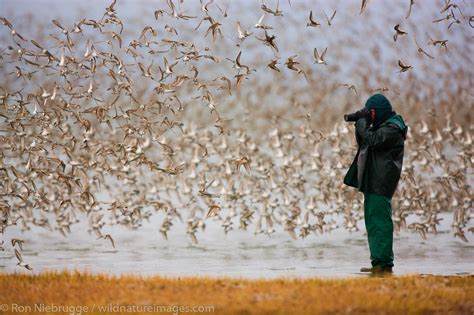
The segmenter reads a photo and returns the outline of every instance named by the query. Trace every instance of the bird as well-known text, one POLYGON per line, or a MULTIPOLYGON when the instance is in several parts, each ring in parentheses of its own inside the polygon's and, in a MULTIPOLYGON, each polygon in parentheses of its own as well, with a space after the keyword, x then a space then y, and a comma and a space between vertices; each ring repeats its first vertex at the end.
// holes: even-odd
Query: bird
POLYGON ((310 11, 309 20, 307 23, 307 27, 320 27, 321 25, 321 23, 313 19, 313 11, 310 11))
POLYGON ((428 45, 430 45, 434 46, 439 45, 442 47, 444 47, 447 52, 447 44, 448 40, 434 40, 427 32, 427 35, 429 39, 428 45))
POLYGON ((298 55, 295 55, 288 57, 285 63, 288 69, 295 71, 299 74, 302 73, 304 76, 307 82, 309 83, 309 80, 306 73, 301 69, 296 66, 296 65, 300 64, 299 62, 295 60, 297 56, 298 55))
POLYGON ((333 18, 334 20, 336 13, 336 9, 331 16, 330 18, 328 17, 324 11, 323 11, 327 21, 328 26, 331 26, 332 24, 333 18))
POLYGON ((405 17, 405 19, 408 19, 410 17, 413 5, 415 4, 415 0, 408 0, 410 1, 409 6, 409 8, 405 17))
POLYGON ((400 30, 400 24, 396 24, 398 25, 395 25, 394 29, 396 32, 393 36, 394 41, 397 41, 398 37, 399 36, 408 34, 407 32, 400 30))
MULTIPOLYGON (((444 103, 468 104, 473 94, 467 86, 471 73, 462 67, 447 82, 443 75, 455 65, 471 64, 468 51, 453 49, 447 54, 448 45, 459 48, 473 26, 473 17, 464 17, 460 2, 446 1, 437 10, 441 16, 434 19, 447 25, 426 43, 414 37, 417 50, 411 50, 401 39, 415 28, 404 29, 397 12, 380 12, 376 20, 368 15, 343 16, 362 35, 389 27, 397 46, 382 41, 358 54, 365 42, 332 28, 331 36, 315 36, 338 44, 330 64, 317 72, 305 63, 326 64, 327 44, 323 52, 306 50, 307 44, 296 45, 298 32, 326 32, 315 9, 301 11, 303 18, 297 20, 297 6, 289 11, 262 1, 255 11, 258 22, 247 25, 247 20, 237 19, 244 7, 210 0, 200 2, 167 0, 165 6, 144 12, 143 19, 120 21, 121 2, 114 1, 93 20, 88 18, 46 20, 44 24, 33 22, 27 35, 12 19, 0 18, 0 24, 5 30, 0 58, 3 83, 0 89, 0 192, 0 232, 20 230, 33 237, 36 226, 70 239, 72 227, 84 220, 85 230, 115 246, 114 238, 103 231, 112 224, 136 231, 158 213, 163 216, 154 232, 165 240, 174 237, 176 230, 186 229, 186 236, 193 245, 198 245, 198 233, 205 230, 204 222, 230 234, 235 227, 260 236, 282 233, 294 240, 333 231, 342 216, 340 228, 354 232, 363 218, 363 201, 356 197, 357 191, 341 185, 340 181, 357 151, 357 142, 352 135, 353 127, 340 119, 354 97, 359 98, 360 93, 393 93, 404 102, 403 112, 409 113, 411 122, 406 141, 408 148, 398 190, 392 201, 394 205, 393 221, 395 230, 408 230, 427 238, 438 232, 441 211, 451 211, 454 238, 469 237, 463 233, 474 231, 470 225, 470 170, 473 164, 469 106, 457 106, 455 111, 444 103), (416 62, 417 72, 402 79, 394 74, 376 74, 375 67, 400 50, 397 72, 405 72, 415 67, 400 60, 421 54, 416 62), (295 80, 293 71, 304 76, 311 88, 295 80), (430 46, 443 47, 438 58, 430 46), (329 110, 325 107, 329 99, 336 103, 329 110), (436 84, 449 85, 449 89, 438 89, 436 84), (149 17, 158 23, 143 23, 149 17), (196 17, 185 12, 199 12, 196 17), (350 93, 339 93, 343 87, 350 93)), ((433 19, 417 13, 416 34, 428 30, 433 19)), ((11 239, 13 248, 20 253, 26 243, 18 239, 11 239)), ((327 25, 335 27, 335 10, 329 18, 323 10, 327 25)), ((362 1, 360 15, 367 11, 368 1, 362 1)), ((410 16, 415 1, 411 1, 406 18, 410 16)), ((5 241, 0 240, 0 250, 5 250, 5 241)))
POLYGON ((423 54, 428 57, 432 59, 434 59, 434 57, 429 54, 424 50, 421 48, 416 39, 416 37, 414 37, 414 40, 417 47, 417 52, 423 54))
POLYGON ((256 38, 264 43, 264 45, 271 47, 275 52, 278 52, 278 48, 275 41, 276 37, 275 35, 269 35, 265 29, 264 35, 266 36, 263 38, 258 38, 258 37, 256 38))
POLYGON ((448 25, 448 29, 450 29, 453 25, 457 24, 461 24, 461 21, 455 17, 454 12, 451 10, 452 13, 451 16, 453 19, 453 21, 448 25))
POLYGON ((212 35, 213 41, 215 41, 217 35, 221 35, 222 38, 222 32, 220 28, 222 25, 220 22, 214 21, 213 21, 207 30, 205 34, 205 38, 210 32, 212 35))
POLYGON ((240 60, 242 52, 243 51, 239 51, 239 52, 234 60, 227 58, 225 58, 233 63, 233 68, 238 69, 236 70, 245 69, 247 74, 251 72, 251 69, 247 65, 241 64, 240 60))
POLYGON ((344 83, 340 84, 337 84, 342 87, 347 87, 348 89, 353 91, 356 95, 358 94, 357 91, 356 87, 352 84, 344 83))
POLYGON ((17 244, 18 246, 22 252, 23 249, 23 246, 24 240, 19 239, 15 238, 13 238, 12 240, 11 238, 11 243, 14 248, 17 244))
POLYGON ((313 56, 315 60, 315 62, 314 63, 327 65, 327 64, 324 58, 327 51, 327 46, 322 53, 321 56, 318 52, 317 48, 314 48, 313 52, 313 56))
POLYGON ((237 23, 238 39, 241 43, 242 42, 248 37, 252 35, 253 33, 246 30, 244 32, 242 29, 239 20, 237 23))
POLYGON ((459 228, 457 228, 455 233, 454 234, 455 237, 457 237, 463 241, 467 243, 468 243, 468 240, 463 231, 459 228))
POLYGON ((109 240, 111 243, 113 248, 115 248, 115 244, 114 240, 110 234, 106 234, 102 236, 97 237, 99 238, 97 239, 102 239, 109 240))
POLYGON ((392 91, 394 94, 399 95, 400 95, 400 92, 397 91, 393 89, 386 86, 382 86, 372 90, 371 92, 373 93, 377 92, 381 92, 392 91))
POLYGON ((458 9, 458 10, 462 17, 463 16, 464 16, 459 6, 455 3, 451 2, 451 0, 447 0, 446 2, 445 0, 445 5, 440 12, 440 15, 448 10, 458 9))
POLYGON ((283 16, 283 14, 281 10, 279 10, 279 0, 277 0, 277 2, 276 9, 274 10, 271 9, 262 2, 261 7, 260 5, 261 10, 267 13, 271 14, 275 16, 283 16))
POLYGON ((220 10, 224 17, 227 17, 228 15, 227 11, 230 3, 230 1, 229 1, 226 6, 224 10, 216 3, 217 8, 220 10))
POLYGON ((214 2, 214 0, 211 0, 206 3, 203 2, 203 0, 200 0, 201 8, 202 11, 206 13, 208 13, 209 9, 208 10, 208 6, 214 2))
POLYGON ((278 64, 278 60, 277 58, 273 58, 267 66, 268 67, 271 69, 275 71, 280 72, 280 70, 276 65, 278 64))
POLYGON ((413 68, 411 65, 406 65, 400 60, 398 60, 398 64, 400 68, 400 71, 398 72, 405 72, 413 68))
POLYGON ((247 156, 243 156, 240 158, 235 160, 234 162, 236 167, 237 173, 240 173, 240 167, 243 165, 246 170, 249 171, 250 171, 250 160, 247 156))
POLYGON ((216 204, 213 204, 209 206, 209 209, 207 214, 206 217, 207 218, 215 216, 221 211, 221 207, 220 206, 216 204))
POLYGON ((21 254, 20 253, 16 248, 15 251, 15 255, 18 261, 17 265, 21 267, 23 267, 27 269, 28 270, 32 271, 33 269, 32 267, 25 263, 23 259, 21 254))
POLYGON ((18 38, 24 42, 28 41, 27 40, 13 28, 13 24, 7 19, 4 17, 0 17, 0 21, 1 21, 3 25, 7 26, 11 31, 12 38, 18 37, 18 38))

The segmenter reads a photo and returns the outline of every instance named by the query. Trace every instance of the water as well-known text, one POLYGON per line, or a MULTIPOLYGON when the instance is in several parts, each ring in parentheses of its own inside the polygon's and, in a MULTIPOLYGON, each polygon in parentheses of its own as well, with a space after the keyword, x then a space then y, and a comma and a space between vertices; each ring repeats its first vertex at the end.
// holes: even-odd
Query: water
MULTIPOLYGON (((200 243, 194 247, 185 233, 185 227, 178 224, 174 225, 168 236, 168 241, 164 240, 158 232, 159 214, 149 223, 144 224, 138 231, 132 231, 120 226, 116 226, 104 228, 104 233, 111 233, 115 239, 116 249, 111 246, 110 242, 102 239, 97 240, 95 235, 87 233, 87 227, 82 222, 72 227, 70 236, 66 238, 57 233, 35 228, 23 234, 11 228, 5 232, 4 239, 9 241, 13 236, 25 239, 23 254, 25 261, 35 268, 33 272, 71 270, 88 271, 94 273, 181 276, 225 276, 255 278, 294 277, 336 277, 359 276, 359 267, 369 265, 368 248, 364 231, 350 233, 340 228, 328 234, 318 235, 311 234, 306 239, 294 241, 284 232, 279 230, 271 236, 263 235, 255 236, 251 233, 232 229, 226 236, 217 221, 207 220, 206 232, 197 234, 200 243)), ((449 224, 450 215, 445 215, 438 236, 429 235, 428 240, 422 240, 418 234, 404 232, 394 237, 395 264, 395 275, 412 274, 428 274, 443 275, 474 274, 474 253, 472 244, 474 237, 470 233, 466 235, 471 243, 465 243, 453 237, 449 224)), ((0 272, 30 272, 17 266, 12 247, 9 243, 4 245, 5 251, 0 253, 0 272)))

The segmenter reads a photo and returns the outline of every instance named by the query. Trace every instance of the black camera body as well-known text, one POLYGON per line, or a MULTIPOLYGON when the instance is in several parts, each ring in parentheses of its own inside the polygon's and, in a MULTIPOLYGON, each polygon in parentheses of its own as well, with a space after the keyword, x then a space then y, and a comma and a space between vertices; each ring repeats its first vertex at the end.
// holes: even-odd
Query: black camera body
POLYGON ((347 122, 356 122, 358 119, 363 118, 368 118, 370 117, 370 113, 368 109, 364 107, 364 108, 353 113, 345 114, 344 116, 344 120, 347 122))

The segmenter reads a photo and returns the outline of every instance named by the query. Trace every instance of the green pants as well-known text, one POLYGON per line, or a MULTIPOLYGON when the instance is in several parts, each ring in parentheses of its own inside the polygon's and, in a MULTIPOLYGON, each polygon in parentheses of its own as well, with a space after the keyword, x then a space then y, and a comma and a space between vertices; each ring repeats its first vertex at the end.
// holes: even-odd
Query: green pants
POLYGON ((381 266, 388 266, 392 267, 394 258, 393 251, 393 228, 391 203, 391 199, 384 196, 364 193, 364 208, 365 224, 367 232, 372 266, 380 265, 381 266))

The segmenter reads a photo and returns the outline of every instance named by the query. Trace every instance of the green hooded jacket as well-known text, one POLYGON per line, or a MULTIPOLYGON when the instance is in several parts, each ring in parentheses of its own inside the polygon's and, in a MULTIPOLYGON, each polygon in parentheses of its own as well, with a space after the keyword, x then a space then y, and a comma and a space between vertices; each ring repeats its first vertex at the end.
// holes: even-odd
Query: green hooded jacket
POLYGON ((408 128, 400 115, 395 115, 384 122, 379 126, 375 128, 370 126, 366 118, 359 119, 356 123, 356 137, 359 147, 356 156, 347 173, 344 179, 344 183, 349 186, 354 187, 365 193, 371 193, 381 195, 392 198, 401 175, 404 151, 404 143, 408 128))

